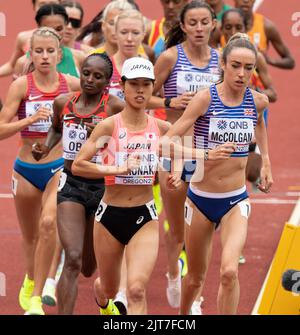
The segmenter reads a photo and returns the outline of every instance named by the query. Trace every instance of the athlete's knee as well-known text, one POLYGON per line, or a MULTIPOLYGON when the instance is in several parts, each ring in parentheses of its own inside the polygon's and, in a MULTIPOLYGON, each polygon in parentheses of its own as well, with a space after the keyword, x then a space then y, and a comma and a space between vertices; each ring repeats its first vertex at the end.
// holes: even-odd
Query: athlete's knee
POLYGON ((129 301, 133 303, 137 303, 143 301, 145 298, 145 287, 142 283, 138 282, 136 282, 134 283, 129 285, 129 286, 127 289, 127 296, 129 301))
POLYGON ((101 287, 105 296, 109 299, 113 299, 117 294, 118 292, 118 288, 114 286, 107 286, 104 284, 102 284, 101 287))
POLYGON ((189 288, 193 290, 197 290, 201 288, 203 286, 205 279, 205 275, 204 273, 200 273, 196 275, 196 274, 194 275, 188 272, 184 279, 186 283, 186 284, 189 288))
POLYGON ((56 238, 56 217, 54 216, 48 215, 41 217, 39 236, 40 234, 40 238, 47 240, 51 239, 56 238))
POLYGON ((221 268, 220 277, 221 285, 226 288, 231 289, 235 284, 238 278, 238 269, 234 267, 229 266, 222 269, 221 268))
POLYGON ((79 275, 82 265, 82 253, 78 250, 72 250, 68 251, 65 251, 65 266, 68 271, 74 273, 75 275, 79 275))

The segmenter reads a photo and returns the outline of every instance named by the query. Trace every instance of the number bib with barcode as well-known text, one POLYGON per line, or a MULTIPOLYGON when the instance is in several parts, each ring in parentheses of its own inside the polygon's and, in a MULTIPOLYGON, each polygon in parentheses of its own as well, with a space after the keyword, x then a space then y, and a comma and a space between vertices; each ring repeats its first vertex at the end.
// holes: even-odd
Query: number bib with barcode
MULTIPOLYGON (((47 100, 43 100, 45 101, 26 101, 25 110, 26 116, 27 118, 32 116, 35 115, 40 107, 46 108, 53 112, 53 101, 47 100)), ((41 120, 34 123, 29 126, 28 125, 28 130, 32 132, 36 132, 47 133, 52 124, 51 117, 51 116, 46 120, 41 120)))
POLYGON ((231 142, 237 144, 236 152, 243 153, 248 153, 249 145, 253 139, 254 133, 253 120, 249 119, 227 118, 210 118, 209 132, 208 139, 208 148, 212 149, 219 145, 227 142, 231 142))
MULTIPOLYGON (((137 153, 141 159, 141 163, 139 168, 132 170, 128 175, 120 176, 115 176, 115 184, 132 185, 152 185, 154 176, 157 168, 158 160, 157 155, 155 151, 146 151, 144 152, 142 151, 137 153)), ((116 165, 121 166, 125 163, 128 158, 129 154, 125 152, 118 152, 115 156, 116 165)))
MULTIPOLYGON (((71 124, 67 126, 64 123, 63 130, 63 158, 67 160, 75 160, 76 156, 86 141, 88 136, 88 134, 86 128, 81 126, 82 125, 75 124, 71 124)), ((97 155, 92 158, 91 162, 101 162, 101 157, 97 155)))

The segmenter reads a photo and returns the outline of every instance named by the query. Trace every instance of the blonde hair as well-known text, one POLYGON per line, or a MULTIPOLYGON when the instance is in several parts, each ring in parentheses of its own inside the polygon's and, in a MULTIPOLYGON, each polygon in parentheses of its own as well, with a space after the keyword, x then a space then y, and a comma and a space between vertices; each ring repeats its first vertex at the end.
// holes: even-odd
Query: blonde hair
POLYGON ((113 9, 117 9, 121 11, 135 9, 135 7, 130 3, 126 0, 116 0, 111 2, 105 7, 105 8, 102 15, 102 21, 106 21, 105 20, 109 12, 113 9))
POLYGON ((41 27, 37 29, 32 33, 31 39, 30 42, 31 49, 32 48, 33 42, 35 36, 50 37, 55 38, 53 39, 57 40, 58 46, 59 48, 61 38, 59 34, 53 28, 47 27, 41 27))
POLYGON ((248 41, 251 42, 249 36, 245 33, 238 32, 236 33, 232 36, 229 39, 227 43, 229 43, 235 40, 239 39, 243 39, 248 41))
POLYGON ((132 19, 136 19, 141 21, 142 23, 142 28, 144 33, 146 28, 146 27, 144 18, 142 14, 138 11, 134 9, 130 9, 132 10, 126 10, 124 11, 115 18, 115 26, 117 29, 117 26, 120 20, 123 19, 128 19, 126 18, 132 19))

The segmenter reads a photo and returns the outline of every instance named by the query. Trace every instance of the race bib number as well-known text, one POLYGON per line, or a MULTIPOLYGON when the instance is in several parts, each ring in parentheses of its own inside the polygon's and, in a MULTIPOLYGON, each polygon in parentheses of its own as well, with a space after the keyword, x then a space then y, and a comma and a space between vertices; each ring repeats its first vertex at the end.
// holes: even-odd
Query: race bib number
POLYGON ((95 214, 95 219, 97 223, 101 222, 101 219, 108 205, 106 204, 101 200, 99 204, 98 208, 95 214))
POLYGON ((180 71, 178 74, 177 82, 178 94, 182 94, 186 92, 196 92, 204 89, 209 87, 211 84, 216 83, 219 79, 220 78, 219 74, 214 74, 197 72, 185 71, 180 71))
MULTIPOLYGON (((41 107, 49 109, 53 114, 53 101, 47 100, 49 101, 27 101, 25 106, 26 116, 27 118, 32 116, 36 114, 41 107)), ((50 117, 46 120, 41 120, 34 123, 29 126, 28 125, 28 130, 32 132, 40 132, 44 133, 48 132, 49 128, 50 128, 52 123, 51 121, 51 117, 49 116, 50 117)))
POLYGON ((250 119, 223 118, 222 118, 211 118, 210 121, 208 143, 208 148, 213 149, 217 146, 226 142, 232 142, 237 144, 236 152, 245 153, 243 152, 248 152, 249 146, 254 136, 254 132, 253 121, 250 119))
POLYGON ((149 211, 150 215, 153 221, 154 220, 158 220, 158 216, 155 204, 153 200, 148 203, 146 205, 149 211))
POLYGON ((75 160, 75 158, 77 154, 87 139, 87 130, 83 127, 79 125, 75 124, 71 124, 67 127, 64 123, 63 134, 63 146, 64 150, 63 157, 68 160, 75 160))
MULTIPOLYGON (((158 158, 155 152, 147 151, 145 152, 140 152, 136 153, 141 157, 141 163, 139 168, 132 170, 128 175, 120 176, 116 176, 115 180, 116 184, 131 185, 151 185, 155 174, 157 169, 158 162, 158 158)), ((117 152, 116 155, 116 159, 115 161, 117 166, 123 166, 128 159, 129 154, 125 152, 117 152)))
POLYGON ((192 222, 193 210, 193 209, 186 200, 184 207, 185 205, 184 210, 184 212, 185 222, 190 226, 192 222))
POLYGON ((58 192, 60 192, 62 190, 66 183, 67 178, 67 174, 64 172, 62 172, 60 176, 58 188, 58 192))
POLYGON ((244 200, 238 203, 238 205, 240 209, 241 216, 245 217, 247 219, 249 218, 251 211, 251 207, 250 203, 248 199, 247 199, 245 200, 244 200))

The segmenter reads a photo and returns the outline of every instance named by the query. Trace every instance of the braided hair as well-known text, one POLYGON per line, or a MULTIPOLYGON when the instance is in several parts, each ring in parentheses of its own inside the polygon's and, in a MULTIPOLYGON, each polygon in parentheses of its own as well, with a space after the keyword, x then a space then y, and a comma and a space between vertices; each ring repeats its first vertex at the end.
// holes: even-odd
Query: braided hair
POLYGON ((67 13, 65 9, 62 5, 58 4, 46 4, 41 7, 36 14, 35 19, 36 22, 38 26, 40 26, 42 21, 43 16, 57 15, 61 15, 64 19, 65 23, 67 24, 69 20, 67 13))
POLYGON ((113 64, 109 56, 104 52, 105 53, 92 53, 86 57, 84 62, 82 66, 84 65, 86 61, 92 57, 99 57, 105 62, 107 66, 105 68, 106 77, 109 81, 111 79, 113 72, 113 64))

